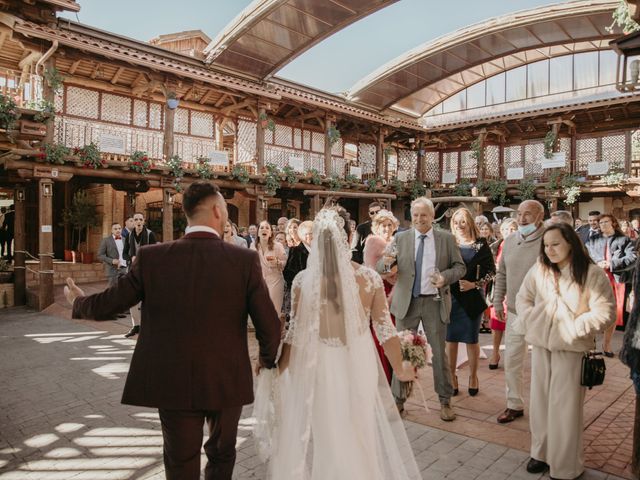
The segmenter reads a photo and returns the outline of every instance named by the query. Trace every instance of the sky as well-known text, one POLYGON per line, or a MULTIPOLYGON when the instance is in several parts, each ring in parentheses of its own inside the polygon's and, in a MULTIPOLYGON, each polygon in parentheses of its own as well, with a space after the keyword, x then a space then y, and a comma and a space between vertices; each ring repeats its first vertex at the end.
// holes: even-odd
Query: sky
MULTIPOLYGON (((402 0, 362 19, 329 37, 298 57, 278 72, 277 76, 332 93, 345 92, 359 80, 406 51, 463 27, 505 14, 566 1, 531 0, 402 0)), ((61 16, 98 28, 146 42, 157 35, 201 28, 212 39, 251 2, 247 0, 77 0, 82 9, 77 14, 67 12, 61 16)))

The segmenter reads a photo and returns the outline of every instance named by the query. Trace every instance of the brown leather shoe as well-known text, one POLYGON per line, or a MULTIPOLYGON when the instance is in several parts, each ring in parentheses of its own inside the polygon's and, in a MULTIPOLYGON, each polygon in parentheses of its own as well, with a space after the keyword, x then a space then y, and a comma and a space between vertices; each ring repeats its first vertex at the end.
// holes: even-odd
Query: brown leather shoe
POLYGON ((497 422, 502 424, 511 422, 515 420, 515 419, 524 415, 524 410, 515 410, 508 408, 497 418, 497 422))
POLYGON ((455 420, 456 416, 456 415, 451 406, 449 405, 444 405, 444 403, 441 407, 440 414, 440 418, 444 421, 451 421, 455 420))

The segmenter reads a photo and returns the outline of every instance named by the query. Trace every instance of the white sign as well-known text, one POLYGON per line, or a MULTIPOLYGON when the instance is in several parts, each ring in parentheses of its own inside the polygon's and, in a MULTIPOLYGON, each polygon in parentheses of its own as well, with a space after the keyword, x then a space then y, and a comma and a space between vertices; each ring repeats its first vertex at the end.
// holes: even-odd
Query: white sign
POLYGON ((608 161, 602 161, 600 162, 593 162, 588 165, 588 175, 590 176, 607 175, 610 166, 608 161))
POLYGON ((524 178, 524 168, 520 167, 516 167, 518 168, 508 168, 507 171, 507 180, 519 180, 524 178))
POLYGON ((51 171, 51 177, 53 178, 57 178, 59 174, 59 170, 57 168, 53 168, 51 171))
POLYGON ((110 134, 112 133, 101 132, 100 139, 100 151, 102 152, 118 154, 125 154, 125 138, 119 135, 110 134))
POLYGON ((44 233, 51 233, 52 231, 52 225, 42 225, 41 228, 41 232, 44 233))
POLYGON ((566 156, 565 152, 554 152, 550 158, 543 157, 540 162, 543 169, 552 168, 561 168, 566 166, 566 156))
POLYGON ((406 182, 408 178, 407 172, 402 170, 398 170, 397 175, 398 180, 404 182, 406 182))
POLYGON ((352 166, 350 168, 350 175, 353 175, 357 177, 361 180, 362 178, 362 167, 352 166))
POLYGON ((296 172, 303 173, 304 171, 304 160, 302 156, 294 155, 290 155, 288 161, 288 165, 296 172))
POLYGON ((224 151, 210 151, 208 155, 210 165, 226 167, 229 166, 228 152, 224 151))
POLYGON ((457 182, 457 173, 455 172, 443 172, 442 177, 442 183, 447 184, 453 184, 457 182))

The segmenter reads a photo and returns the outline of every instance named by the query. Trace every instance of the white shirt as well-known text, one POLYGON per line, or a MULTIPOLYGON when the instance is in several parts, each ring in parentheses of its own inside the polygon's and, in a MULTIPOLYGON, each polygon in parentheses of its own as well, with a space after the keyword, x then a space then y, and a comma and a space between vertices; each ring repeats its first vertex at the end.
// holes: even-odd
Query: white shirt
MULTIPOLYGON (((433 227, 425 235, 422 265, 421 284, 421 295, 434 295, 438 293, 436 288, 433 285, 430 277, 436 267, 435 238, 434 239, 433 227)), ((420 237, 422 234, 415 228, 415 249, 414 256, 417 258, 418 249, 420 244, 420 237)))
POLYGON ((198 232, 203 232, 212 233, 219 237, 221 237, 219 233, 214 229, 210 227, 202 225, 193 225, 195 226, 190 226, 186 227, 185 232, 185 234, 188 234, 198 232))
POLYGON ((114 241, 115 241, 118 252, 119 258, 119 263, 120 261, 118 268, 126 267, 127 265, 126 261, 123 259, 123 255, 124 247, 123 240, 122 238, 118 239, 117 240, 114 235, 114 241))

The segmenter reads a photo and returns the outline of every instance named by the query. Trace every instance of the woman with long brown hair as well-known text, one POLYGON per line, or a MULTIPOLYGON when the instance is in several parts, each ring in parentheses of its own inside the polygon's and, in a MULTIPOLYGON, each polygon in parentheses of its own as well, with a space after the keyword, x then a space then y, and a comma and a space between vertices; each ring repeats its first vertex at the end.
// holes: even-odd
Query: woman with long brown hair
POLYGON ((258 252, 261 264, 263 277, 267 285, 271 299, 278 314, 281 313, 284 296, 284 290, 285 284, 282 272, 286 264, 287 256, 283 246, 279 243, 274 241, 274 236, 272 228, 268 221, 262 221, 259 225, 256 241, 250 247, 258 252))

